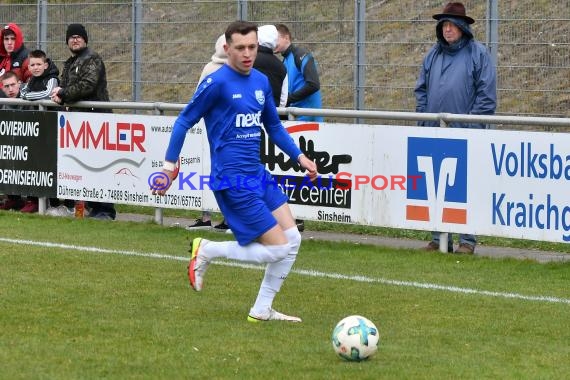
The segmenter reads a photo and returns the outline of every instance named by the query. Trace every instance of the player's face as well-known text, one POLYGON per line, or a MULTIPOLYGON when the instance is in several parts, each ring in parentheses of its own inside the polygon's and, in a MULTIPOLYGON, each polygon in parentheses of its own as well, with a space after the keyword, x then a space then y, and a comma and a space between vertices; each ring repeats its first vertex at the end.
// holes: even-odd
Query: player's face
POLYGON ((456 42, 461 38, 463 33, 462 32, 455 24, 449 21, 444 21, 442 29, 444 39, 445 39, 448 44, 452 44, 456 42))
POLYGON ((223 47, 228 57, 228 63, 230 67, 243 74, 249 74, 253 66, 257 53, 258 43, 257 32, 253 31, 245 35, 234 33, 231 37, 231 42, 223 47))

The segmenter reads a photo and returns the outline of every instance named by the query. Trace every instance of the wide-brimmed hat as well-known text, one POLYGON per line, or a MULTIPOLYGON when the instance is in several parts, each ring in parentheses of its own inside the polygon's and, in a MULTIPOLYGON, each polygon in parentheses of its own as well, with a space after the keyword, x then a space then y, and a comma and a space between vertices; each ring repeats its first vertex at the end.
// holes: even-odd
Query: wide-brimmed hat
POLYGON ((460 2, 451 2, 446 4, 444 8, 442 13, 433 15, 433 19, 439 20, 443 18, 450 17, 460 18, 464 20, 469 24, 473 24, 475 21, 474 19, 466 15, 466 11, 464 5, 460 2))

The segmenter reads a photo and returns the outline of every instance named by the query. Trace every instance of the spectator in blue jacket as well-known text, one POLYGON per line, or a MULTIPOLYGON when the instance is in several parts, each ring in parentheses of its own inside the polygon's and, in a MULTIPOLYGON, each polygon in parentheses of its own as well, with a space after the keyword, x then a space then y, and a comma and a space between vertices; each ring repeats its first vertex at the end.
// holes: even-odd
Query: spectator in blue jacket
MULTIPOLYGON (((496 68, 486 47, 475 40, 469 26, 476 21, 467 16, 464 5, 459 2, 450 2, 444 8, 442 13, 432 16, 437 21, 436 30, 437 41, 424 58, 415 87, 416 105, 416 112, 435 113, 441 112, 458 114, 491 115, 495 113, 496 107, 496 68)), ((456 252, 470 254, 474 253, 477 238, 473 235, 462 234, 456 252)), ((488 127, 484 124, 452 122, 449 127, 483 129, 488 127)), ((439 232, 433 232, 432 240, 425 249, 430 250, 439 250, 439 232)), ((426 121, 418 123, 423 126, 439 127, 438 121, 426 121)), ((452 234, 448 234, 448 252, 453 252, 452 234)))
MULTIPOLYGON (((288 93, 287 106, 304 108, 321 109, 322 105, 319 76, 316 62, 312 54, 306 49, 292 44, 292 36, 287 26, 279 23, 276 27, 279 35, 276 50, 284 56, 283 61, 287 70, 288 80, 288 93)), ((322 122, 324 117, 318 116, 298 116, 297 120, 322 122)))

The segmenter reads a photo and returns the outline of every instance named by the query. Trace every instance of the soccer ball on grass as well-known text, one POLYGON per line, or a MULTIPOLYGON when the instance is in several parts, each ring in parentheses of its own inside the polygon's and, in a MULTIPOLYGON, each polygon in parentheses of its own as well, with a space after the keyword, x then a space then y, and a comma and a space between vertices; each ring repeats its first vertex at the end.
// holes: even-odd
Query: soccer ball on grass
POLYGON ((332 334, 332 344, 337 355, 346 360, 351 361, 360 361, 365 360, 376 353, 379 341, 379 333, 377 328, 371 321, 364 317, 357 315, 351 315, 341 320, 335 327, 332 334))

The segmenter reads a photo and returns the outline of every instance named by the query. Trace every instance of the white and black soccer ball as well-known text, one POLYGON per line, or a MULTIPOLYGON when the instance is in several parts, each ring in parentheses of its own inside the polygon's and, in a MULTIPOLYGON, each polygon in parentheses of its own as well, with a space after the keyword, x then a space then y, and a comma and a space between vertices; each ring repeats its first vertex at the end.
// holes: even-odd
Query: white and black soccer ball
POLYGON ((341 320, 335 327, 332 334, 332 345, 337 355, 348 361, 359 361, 366 360, 377 352, 379 340, 379 333, 377 327, 367 318, 357 315, 351 315, 341 320))

